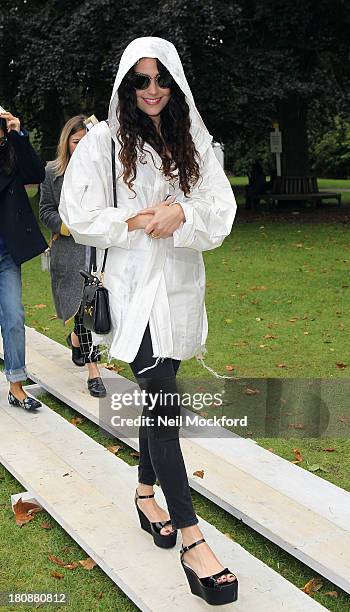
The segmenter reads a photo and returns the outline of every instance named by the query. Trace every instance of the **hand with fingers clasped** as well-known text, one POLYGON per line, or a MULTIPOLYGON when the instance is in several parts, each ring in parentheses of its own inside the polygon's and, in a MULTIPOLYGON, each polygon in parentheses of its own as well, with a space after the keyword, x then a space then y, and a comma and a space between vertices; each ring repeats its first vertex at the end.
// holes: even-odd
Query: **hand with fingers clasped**
POLYGON ((173 196, 157 204, 140 211, 139 215, 147 217, 148 221, 144 228, 145 233, 154 239, 167 238, 172 236, 174 232, 186 219, 181 204, 177 203, 173 204, 176 196, 173 196), (149 214, 152 217, 149 219, 149 214))

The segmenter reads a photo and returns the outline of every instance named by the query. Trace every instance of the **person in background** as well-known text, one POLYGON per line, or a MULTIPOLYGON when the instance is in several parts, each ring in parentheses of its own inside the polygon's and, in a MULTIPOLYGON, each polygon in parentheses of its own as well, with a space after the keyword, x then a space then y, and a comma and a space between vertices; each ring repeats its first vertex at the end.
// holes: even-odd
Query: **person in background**
POLYGON ((246 187, 246 209, 254 209, 260 200, 259 196, 265 193, 267 188, 266 180, 266 176, 262 166, 259 160, 258 160, 253 163, 252 167, 251 172, 248 176, 249 180, 249 183, 246 187))
POLYGON ((27 377, 25 362, 25 344, 24 309, 22 301, 21 264, 33 258, 46 250, 47 245, 34 216, 25 188, 25 184, 37 184, 43 182, 45 174, 44 166, 30 143, 27 131, 21 128, 20 120, 9 112, 0 112, 0 284, 0 324, 3 341, 5 374, 10 386, 8 401, 11 405, 21 407, 27 410, 35 410, 41 406, 40 402, 26 394, 22 386, 27 377))
POLYGON ((106 396, 106 390, 101 378, 97 364, 100 359, 99 355, 98 346, 93 346, 91 332, 83 326, 82 318, 79 312, 84 281, 79 271, 88 267, 90 260, 90 248, 75 242, 68 229, 62 221, 58 209, 64 176, 70 159, 79 142, 86 135, 85 116, 79 114, 69 119, 62 129, 58 146, 56 159, 48 163, 45 170, 45 179, 41 187, 39 210, 40 221, 51 230, 52 236, 50 272, 53 298, 58 318, 62 319, 65 324, 74 317, 74 330, 67 335, 67 344, 71 347, 73 363, 78 366, 88 365, 88 378, 87 383, 90 394, 95 397, 102 397, 106 396))

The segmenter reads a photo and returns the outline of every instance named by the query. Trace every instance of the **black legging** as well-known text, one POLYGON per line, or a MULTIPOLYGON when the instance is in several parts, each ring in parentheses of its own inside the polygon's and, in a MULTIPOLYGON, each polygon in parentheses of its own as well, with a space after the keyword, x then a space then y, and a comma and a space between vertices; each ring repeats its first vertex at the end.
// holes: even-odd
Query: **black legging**
MULTIPOLYGON (((157 422, 157 415, 166 415, 170 417, 180 416, 181 404, 175 401, 168 403, 164 406, 161 401, 157 401, 155 408, 151 411, 146 404, 141 415, 154 417, 155 425, 141 425, 139 429, 139 446, 140 454, 138 470, 138 479, 140 483, 154 485, 157 479, 160 484, 166 500, 173 528, 177 529, 197 524, 198 520, 194 510, 185 466, 179 439, 179 426, 163 425, 157 422)), ((130 366, 141 389, 153 394, 160 393, 177 393, 176 374, 181 362, 177 360, 169 358, 159 362, 155 367, 138 376, 137 372, 150 365, 154 364, 156 360, 153 356, 153 351, 149 325, 147 326, 138 353, 130 366)))

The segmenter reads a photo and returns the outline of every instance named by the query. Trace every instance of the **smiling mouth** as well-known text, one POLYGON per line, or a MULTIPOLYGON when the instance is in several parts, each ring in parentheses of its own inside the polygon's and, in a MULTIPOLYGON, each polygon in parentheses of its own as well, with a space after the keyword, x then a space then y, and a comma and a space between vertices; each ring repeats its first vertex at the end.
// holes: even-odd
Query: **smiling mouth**
POLYGON ((157 105, 161 100, 161 98, 153 99, 143 98, 146 104, 151 105, 157 105))

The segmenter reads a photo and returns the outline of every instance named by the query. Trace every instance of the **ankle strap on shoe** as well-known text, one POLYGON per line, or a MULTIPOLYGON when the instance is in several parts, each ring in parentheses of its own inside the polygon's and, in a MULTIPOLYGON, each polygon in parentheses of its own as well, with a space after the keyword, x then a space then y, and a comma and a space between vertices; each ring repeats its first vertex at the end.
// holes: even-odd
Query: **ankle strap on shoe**
POLYGON ((182 546, 180 553, 182 554, 194 547, 200 544, 201 543, 207 541, 203 538, 202 538, 187 546, 182 546))
POLYGON ((146 498, 152 498, 154 497, 154 493, 150 495, 140 495, 136 489, 136 494, 137 498, 143 499, 146 498))

